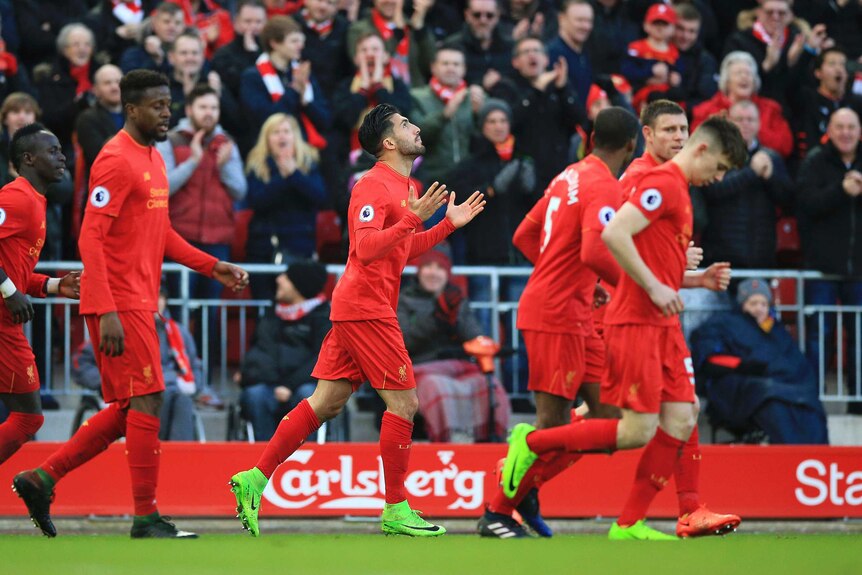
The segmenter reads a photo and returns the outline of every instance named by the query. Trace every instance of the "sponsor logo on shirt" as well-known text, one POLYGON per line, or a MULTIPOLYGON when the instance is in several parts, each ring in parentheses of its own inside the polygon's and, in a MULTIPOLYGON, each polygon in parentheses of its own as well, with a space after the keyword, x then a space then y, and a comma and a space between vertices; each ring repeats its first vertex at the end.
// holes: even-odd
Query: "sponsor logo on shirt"
POLYGON ((654 188, 652 188, 643 192, 641 196, 641 204, 644 209, 648 211, 653 211, 659 208, 662 203, 662 196, 659 190, 654 188))
POLYGON ((147 209, 157 209, 159 208, 168 209, 168 202, 169 190, 165 188, 151 188, 149 194, 150 198, 147 202, 147 209))
POLYGON ((2 225, 5 223, 6 217, 6 213, 4 209, 0 208, 0 225, 2 225))
POLYGON ((612 220, 615 215, 615 210, 609 206, 605 206, 599 210, 598 216, 601 224, 605 226, 612 220))
POLYGON ((111 196, 108 189, 102 186, 98 186, 91 191, 90 202, 95 208, 104 208, 110 201, 111 196))
POLYGON ((374 217, 374 208, 370 205, 366 205, 361 208, 359 215, 359 221, 365 223, 372 221, 374 217))

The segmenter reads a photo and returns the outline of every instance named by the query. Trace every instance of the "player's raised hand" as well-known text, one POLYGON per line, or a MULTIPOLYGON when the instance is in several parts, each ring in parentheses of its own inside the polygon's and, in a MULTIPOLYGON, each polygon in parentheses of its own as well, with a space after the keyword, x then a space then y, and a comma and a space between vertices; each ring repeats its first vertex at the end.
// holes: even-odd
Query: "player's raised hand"
POLYGON ((694 242, 690 242, 686 252, 686 269, 691 270, 696 270, 703 259, 703 249, 694 245, 694 242))
POLYGON ((448 194, 445 184, 441 184, 435 181, 427 190, 421 198, 417 198, 415 190, 411 185, 408 194, 408 208, 424 222, 428 220, 439 208, 445 204, 448 198, 448 194))
POLYGON ((99 317, 99 329, 100 333, 99 350, 109 357, 117 357, 123 354, 124 350, 124 331, 117 312, 108 312, 99 317))
POLYGON ((708 267, 704 272, 703 279, 703 287, 715 291, 726 291, 730 282, 731 276, 731 264, 728 262, 716 262, 708 267))
POLYGON ((684 308, 682 300, 678 292, 672 288, 659 282, 655 287, 647 291, 651 300, 661 311, 664 316, 668 317, 676 315, 682 312, 684 308))
POLYGON ((247 271, 236 265, 225 261, 220 261, 214 266, 212 275, 214 279, 236 292, 242 291, 249 284, 249 276, 247 271))
POLYGON ((477 215, 483 211, 485 204, 484 196, 480 191, 475 191, 465 202, 455 205, 455 192, 449 194, 448 204, 446 212, 446 216, 453 225, 457 228, 461 228, 471 221, 477 215))
POLYGON ((60 281, 58 289, 59 295, 71 299, 80 299, 80 283, 81 271, 74 271, 65 275, 60 281))
POLYGON ((12 317, 15 324, 23 324, 33 319, 34 315, 34 311, 31 303, 26 295, 18 290, 11 295, 3 300, 12 317))

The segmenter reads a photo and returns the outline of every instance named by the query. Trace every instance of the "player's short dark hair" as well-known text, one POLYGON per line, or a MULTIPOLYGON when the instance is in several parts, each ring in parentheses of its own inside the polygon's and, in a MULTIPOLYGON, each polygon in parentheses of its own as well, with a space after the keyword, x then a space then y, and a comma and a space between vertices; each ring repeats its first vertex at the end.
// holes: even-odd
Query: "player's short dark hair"
POLYGON ((378 157, 382 148, 382 141, 392 133, 394 126, 391 120, 392 116, 401 112, 393 105, 384 103, 376 106, 366 115, 362 122, 358 131, 358 138, 361 145, 364 150, 373 156, 378 157))
POLYGON ((691 3, 684 2, 674 5, 673 8, 678 18, 678 19, 690 22, 696 21, 701 23, 702 19, 701 12, 691 3))
POLYGON ((303 32, 298 23, 291 17, 282 15, 278 15, 268 19, 265 24, 260 34, 260 43, 261 49, 268 54, 272 49, 271 42, 281 43, 288 35, 298 32, 303 32))
POLYGON ((123 106, 130 104, 135 105, 140 103, 146 90, 163 86, 168 87, 170 86, 168 78, 164 74, 150 70, 142 69, 135 69, 124 75, 120 82, 121 100, 123 106))
POLYGON ((204 83, 197 83, 185 98, 185 104, 190 107, 194 102, 197 99, 205 96, 212 95, 218 99, 218 92, 208 84, 204 83))
POLYGON ((35 140, 33 136, 39 133, 47 130, 44 125, 38 122, 34 122, 23 127, 16 131, 9 145, 9 153, 12 164, 17 172, 19 169, 25 153, 32 151, 31 147, 35 140))
POLYGON ((818 70, 822 67, 828 54, 835 53, 843 55, 847 60, 847 52, 841 47, 836 45, 826 49, 822 50, 816 57, 813 63, 813 69, 818 70))
POLYGON ((747 163, 748 155, 747 147, 737 126, 726 118, 720 115, 712 115, 698 127, 693 136, 706 135, 720 148, 720 152, 726 156, 732 167, 737 169, 741 168, 747 163))
POLYGON ((678 104, 670 100, 664 99, 658 99, 647 104, 642 110, 640 116, 640 121, 643 126, 648 126, 653 129, 658 118, 663 115, 685 115, 685 110, 678 104))
POLYGON ((623 148, 637 137, 640 126, 637 117, 625 108, 614 106, 600 111, 594 123, 593 136, 594 148, 608 151, 616 151, 623 148))

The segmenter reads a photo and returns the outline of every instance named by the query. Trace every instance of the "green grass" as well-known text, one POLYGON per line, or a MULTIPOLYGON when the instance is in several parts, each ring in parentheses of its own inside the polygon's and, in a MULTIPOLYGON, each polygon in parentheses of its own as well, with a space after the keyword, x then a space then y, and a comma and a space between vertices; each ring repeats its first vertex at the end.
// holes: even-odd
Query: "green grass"
POLYGON ((4 575, 67 575, 136 574, 157 575, 179 573, 184 575, 355 574, 459 574, 542 575, 556 573, 661 574, 710 575, 755 574, 856 575, 862 572, 862 535, 829 535, 736 534, 728 537, 663 543, 611 542, 599 535, 568 535, 546 540, 484 540, 471 536, 447 536, 435 541, 373 535, 265 535, 256 540, 244 535, 208 535, 196 541, 133 541, 123 536, 63 536, 53 540, 32 536, 0 536, 0 572, 4 575))

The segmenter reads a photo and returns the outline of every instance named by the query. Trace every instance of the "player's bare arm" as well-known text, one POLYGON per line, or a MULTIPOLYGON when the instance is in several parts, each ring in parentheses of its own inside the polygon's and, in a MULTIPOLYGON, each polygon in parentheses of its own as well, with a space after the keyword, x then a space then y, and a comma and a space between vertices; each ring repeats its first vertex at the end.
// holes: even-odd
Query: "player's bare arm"
POLYGON ((683 279, 683 288, 705 288, 714 291, 726 291, 729 285, 731 277, 731 264, 728 262, 717 262, 709 266, 706 270, 697 272, 693 271, 687 271, 683 279))
POLYGON ((22 324, 32 320, 34 316, 34 310, 27 296, 17 288, 2 268, 0 268, 0 293, 7 308, 12 316, 14 323, 18 324, 22 324))
POLYGON ((448 195, 445 184, 434 182, 419 199, 416 196, 415 190, 411 187, 408 193, 408 206, 411 212, 418 216, 423 222, 428 220, 438 209, 446 203, 448 195))
POLYGON ((484 199, 484 195, 478 191, 474 191, 466 201, 457 205, 455 203, 455 191, 449 193, 446 217, 456 228, 460 228, 464 226, 474 219, 477 215, 483 211, 486 203, 484 199))
POLYGON ((237 265, 223 261, 219 261, 213 268, 212 277, 235 292, 242 291, 249 283, 249 275, 247 271, 237 265))
POLYGON ((602 232, 602 239, 625 272, 641 287, 646 291, 652 301, 662 312, 666 316, 676 315, 682 312, 683 304, 679 294, 672 288, 660 282, 646 264, 638 252, 633 240, 634 236, 646 228, 651 222, 636 208, 629 204, 624 204, 602 232))
POLYGON ((99 317, 99 329, 100 333, 99 350, 109 357, 117 357, 123 354, 124 350, 124 331, 117 312, 113 311, 104 314, 99 317))

